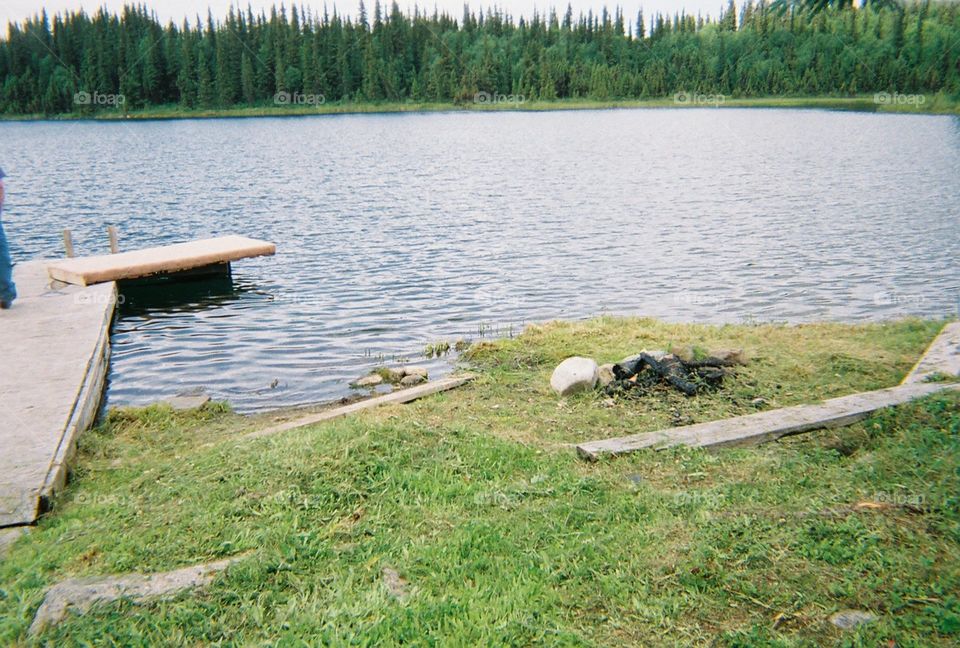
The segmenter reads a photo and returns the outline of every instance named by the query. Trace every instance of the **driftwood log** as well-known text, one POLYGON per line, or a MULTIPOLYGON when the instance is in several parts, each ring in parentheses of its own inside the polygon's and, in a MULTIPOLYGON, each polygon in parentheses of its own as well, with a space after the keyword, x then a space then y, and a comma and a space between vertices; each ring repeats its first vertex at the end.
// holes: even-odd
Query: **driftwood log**
POLYGON ((642 353, 629 361, 614 365, 613 369, 614 379, 607 387, 607 392, 612 394, 617 392, 639 387, 651 387, 664 382, 688 396, 693 396, 706 389, 719 387, 726 374, 724 367, 732 365, 732 361, 711 357, 695 361, 686 361, 670 353, 659 358, 646 353, 642 353))

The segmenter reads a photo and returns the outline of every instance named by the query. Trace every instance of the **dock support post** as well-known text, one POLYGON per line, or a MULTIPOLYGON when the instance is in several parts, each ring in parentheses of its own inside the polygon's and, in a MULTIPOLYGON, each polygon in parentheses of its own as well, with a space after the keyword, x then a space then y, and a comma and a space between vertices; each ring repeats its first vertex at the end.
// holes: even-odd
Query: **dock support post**
POLYGON ((111 225, 107 227, 108 231, 109 241, 111 254, 117 254, 119 250, 118 247, 117 228, 111 225))
POLYGON ((67 258, 74 258, 74 250, 71 231, 68 229, 63 229, 63 240, 67 258))

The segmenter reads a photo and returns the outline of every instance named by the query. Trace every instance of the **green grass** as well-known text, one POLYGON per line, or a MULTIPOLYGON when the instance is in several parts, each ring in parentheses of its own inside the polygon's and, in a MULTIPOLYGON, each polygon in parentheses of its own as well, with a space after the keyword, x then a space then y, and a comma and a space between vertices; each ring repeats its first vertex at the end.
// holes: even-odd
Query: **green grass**
POLYGON ((951 646, 960 638, 960 396, 940 395, 885 412, 843 430, 807 434, 762 447, 714 452, 690 449, 647 453, 591 464, 579 460, 565 442, 654 428, 677 417, 690 421, 747 411, 754 396, 781 405, 896 384, 936 333, 939 324, 912 320, 882 325, 726 326, 669 325, 649 320, 604 318, 587 322, 533 327, 518 338, 473 348, 477 382, 444 395, 253 441, 238 441, 238 435, 271 421, 271 415, 243 418, 218 405, 187 415, 163 407, 113 411, 102 425, 83 437, 72 482, 33 532, 20 540, 0 567, 0 644, 110 645, 634 645, 811 646, 951 646), (742 346, 752 359, 718 393, 685 400, 665 391, 606 407, 600 395, 557 400, 546 385, 553 363, 574 352, 611 361, 637 348, 742 346), (69 576, 165 570, 250 551, 254 552, 204 590, 142 604, 119 602, 96 607, 31 641, 25 632, 47 586, 69 576), (832 612, 848 607, 872 610, 881 620, 852 633, 842 633, 825 621, 832 612), (382 569, 393 568, 410 583, 407 597, 393 598, 383 581, 382 569), (876 508, 855 508, 862 501, 895 504, 876 508))
POLYGON ((485 104, 469 102, 421 102, 412 100, 399 102, 333 102, 312 106, 288 106, 266 105, 229 108, 187 109, 177 105, 166 105, 128 111, 118 110, 104 110, 94 113, 70 113, 58 115, 0 115, 0 120, 73 119, 119 120, 124 119, 239 118, 273 116, 296 116, 338 114, 459 111, 483 112, 504 111, 591 110, 625 108, 750 107, 761 108, 809 108, 874 112, 893 112, 935 114, 960 114, 960 102, 941 93, 925 95, 924 104, 879 104, 874 101, 874 95, 793 97, 776 96, 743 98, 727 97, 719 104, 679 103, 673 98, 610 100, 568 99, 549 101, 527 101, 520 103, 485 104))

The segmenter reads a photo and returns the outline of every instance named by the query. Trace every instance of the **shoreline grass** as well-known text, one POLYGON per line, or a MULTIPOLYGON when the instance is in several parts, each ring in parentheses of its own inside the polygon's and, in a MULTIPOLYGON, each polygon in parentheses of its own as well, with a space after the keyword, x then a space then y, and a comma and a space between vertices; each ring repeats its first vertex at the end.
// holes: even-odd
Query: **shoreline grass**
POLYGON ((126 112, 109 110, 92 113, 73 113, 57 115, 0 115, 0 121, 62 121, 85 120, 101 121, 199 119, 277 117, 295 117, 329 115, 453 112, 534 112, 580 110, 695 108, 768 108, 817 109, 883 113, 960 115, 960 102, 941 94, 925 95, 924 104, 891 102, 879 103, 874 100, 874 95, 861 95, 850 97, 817 96, 811 97, 782 97, 726 98, 721 102, 679 102, 671 97, 635 100, 590 100, 572 99, 491 104, 443 102, 334 102, 311 106, 282 106, 270 105, 205 109, 188 109, 178 106, 160 106, 126 112))
POLYGON ((693 325, 606 316, 590 321, 531 326, 515 339, 479 344, 468 353, 479 379, 459 390, 253 441, 237 441, 244 432, 269 424, 270 414, 244 418, 217 404, 186 414, 164 407, 112 410, 103 424, 81 437, 73 479, 32 533, 20 539, 0 566, 0 644, 250 644, 651 645, 785 646, 844 645, 955 646, 960 623, 960 394, 942 394, 882 413, 847 428, 809 434, 754 448, 713 451, 685 448, 589 463, 577 459, 569 442, 654 428, 666 421, 712 419, 755 407, 748 399, 762 397, 770 408, 898 383, 943 324, 916 320, 864 325, 693 325), (639 348, 742 346, 750 360, 714 394, 686 399, 666 390, 609 404, 601 393, 558 399, 546 383, 556 361, 576 352, 607 362, 639 348), (25 633, 46 587, 66 577, 170 569, 254 551, 206 589, 137 605, 122 601, 96 607, 31 640, 25 633), (829 614, 847 608, 870 610, 879 621, 845 634, 828 623, 829 614), (409 583, 407 596, 397 599, 383 579, 383 569, 394 570, 409 583))

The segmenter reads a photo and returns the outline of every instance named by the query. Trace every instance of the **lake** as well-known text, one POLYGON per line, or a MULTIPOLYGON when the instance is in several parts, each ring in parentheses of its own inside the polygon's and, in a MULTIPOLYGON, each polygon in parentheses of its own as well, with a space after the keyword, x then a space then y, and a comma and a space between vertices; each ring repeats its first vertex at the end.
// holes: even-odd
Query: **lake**
POLYGON ((646 315, 680 321, 863 321, 912 315, 942 317, 957 313, 960 290, 960 118, 794 110, 708 109, 406 114, 135 122, 0 123, 0 164, 8 174, 4 219, 15 260, 62 256, 61 229, 71 228, 78 255, 108 252, 107 225, 119 227, 121 249, 131 249, 235 232, 277 243, 277 257, 237 262, 231 279, 181 286, 167 293, 130 291, 114 323, 109 405, 143 404, 200 386, 243 412, 333 399, 349 393, 348 383, 379 364, 405 358, 430 367, 432 376, 448 371, 451 361, 422 358, 426 343, 516 334, 526 322, 612 313, 646 315))

